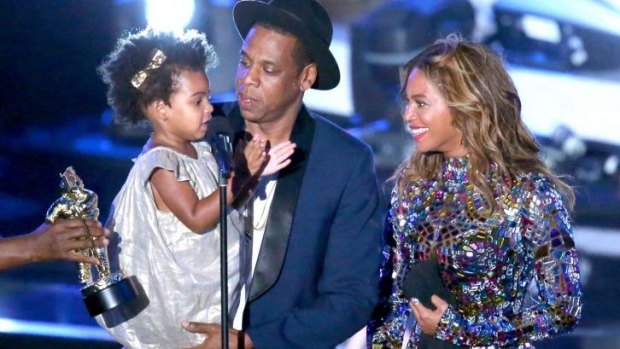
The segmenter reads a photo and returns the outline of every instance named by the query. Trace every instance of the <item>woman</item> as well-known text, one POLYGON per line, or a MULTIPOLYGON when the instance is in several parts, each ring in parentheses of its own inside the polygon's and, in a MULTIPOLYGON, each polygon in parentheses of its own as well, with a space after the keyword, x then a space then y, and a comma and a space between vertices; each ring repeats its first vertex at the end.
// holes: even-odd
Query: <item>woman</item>
POLYGON ((381 274, 391 285, 390 295, 385 299, 385 311, 372 322, 369 328, 373 348, 401 348, 408 326, 411 332, 406 348, 417 348, 423 333, 447 343, 468 347, 532 348, 531 342, 569 331, 576 325, 581 313, 581 292, 577 252, 574 245, 569 211, 574 204, 574 196, 570 187, 551 172, 538 157, 540 148, 521 120, 518 94, 500 59, 485 46, 464 42, 453 35, 428 47, 405 65, 401 93, 405 103, 403 119, 416 144, 416 152, 395 172, 396 185, 392 192, 387 226, 394 244, 390 247, 392 257, 381 274), (406 299, 403 294, 403 282, 408 272, 418 264, 432 258, 437 260, 441 281, 455 301, 455 306, 435 295, 431 299, 433 307, 424 306, 418 299, 406 299))

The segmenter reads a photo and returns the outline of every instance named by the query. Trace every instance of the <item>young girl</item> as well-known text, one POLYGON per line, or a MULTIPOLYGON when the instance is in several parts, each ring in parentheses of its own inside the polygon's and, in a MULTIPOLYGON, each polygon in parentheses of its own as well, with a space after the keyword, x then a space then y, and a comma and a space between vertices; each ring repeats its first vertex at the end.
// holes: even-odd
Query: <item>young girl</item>
MULTIPOLYGON (((196 345, 204 340, 199 335, 188 333, 181 328, 181 321, 189 319, 206 322, 220 322, 221 315, 219 231, 218 226, 219 210, 218 167, 207 143, 203 141, 213 107, 209 101, 209 81, 204 71, 217 63, 215 53, 203 34, 191 30, 181 34, 159 33, 148 29, 120 39, 116 48, 98 70, 109 88, 108 100, 120 120, 134 123, 147 119, 153 127, 153 133, 135 163, 123 187, 113 202, 108 227, 120 237, 119 265, 126 274, 137 276, 151 302, 138 316, 107 330, 120 342, 130 348, 176 348, 196 345)), ((246 165, 255 182, 261 168, 264 175, 276 172, 289 164, 294 145, 289 142, 273 148, 267 157, 264 140, 254 139, 248 143, 244 151, 246 165)), ((228 217, 228 287, 232 305, 236 295, 239 272, 239 237, 242 225, 239 213, 233 210, 228 217)), ((232 188, 249 186, 229 184, 229 203, 245 193, 232 192, 232 188)), ((233 175, 231 182, 241 180, 233 175)))

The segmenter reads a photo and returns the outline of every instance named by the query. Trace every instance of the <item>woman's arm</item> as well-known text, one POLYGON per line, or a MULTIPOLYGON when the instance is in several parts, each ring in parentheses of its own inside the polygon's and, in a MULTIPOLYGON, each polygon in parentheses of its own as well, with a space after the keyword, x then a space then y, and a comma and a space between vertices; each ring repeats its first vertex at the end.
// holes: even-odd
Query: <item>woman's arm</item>
POLYGON ((535 271, 534 280, 539 293, 533 304, 510 317, 506 317, 497 322, 483 321, 476 323, 467 322, 454 308, 448 306, 439 323, 436 337, 464 346, 481 346, 495 344, 503 347, 525 341, 535 341, 568 332, 574 327, 580 318, 582 293, 578 263, 578 255, 575 248, 569 214, 564 206, 560 195, 545 178, 537 182, 529 199, 530 203, 526 214, 522 217, 523 231, 522 238, 530 247, 535 271))
POLYGON ((402 294, 403 268, 406 262, 401 251, 403 242, 396 244, 393 227, 393 218, 390 210, 386 219, 382 255, 382 261, 379 276, 379 303, 373 314, 373 318, 368 325, 368 332, 372 346, 389 349, 395 348, 400 349, 402 345, 403 338, 405 331, 405 324, 410 312, 408 308, 408 300, 404 298, 402 294))

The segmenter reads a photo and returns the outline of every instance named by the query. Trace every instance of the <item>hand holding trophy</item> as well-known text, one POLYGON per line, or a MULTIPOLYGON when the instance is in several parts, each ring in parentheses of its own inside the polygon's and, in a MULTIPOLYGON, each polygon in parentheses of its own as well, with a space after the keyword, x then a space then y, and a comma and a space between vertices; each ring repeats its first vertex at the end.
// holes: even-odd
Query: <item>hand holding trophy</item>
MULTIPOLYGON (((149 301, 141 285, 135 276, 124 277, 123 272, 111 272, 107 248, 94 246, 92 237, 86 224, 84 224, 84 236, 79 239, 85 241, 84 248, 76 251, 84 255, 96 258, 100 263, 95 266, 97 274, 95 279, 93 276, 92 267, 89 263, 78 263, 80 282, 86 284, 81 290, 86 308, 91 316, 102 315, 108 327, 113 327, 135 316, 148 305, 149 301)), ((51 223, 60 218, 76 218, 84 220, 97 220, 99 215, 97 194, 85 188, 82 181, 71 166, 60 175, 61 179, 60 187, 63 194, 49 208, 46 215, 46 220, 51 223)))

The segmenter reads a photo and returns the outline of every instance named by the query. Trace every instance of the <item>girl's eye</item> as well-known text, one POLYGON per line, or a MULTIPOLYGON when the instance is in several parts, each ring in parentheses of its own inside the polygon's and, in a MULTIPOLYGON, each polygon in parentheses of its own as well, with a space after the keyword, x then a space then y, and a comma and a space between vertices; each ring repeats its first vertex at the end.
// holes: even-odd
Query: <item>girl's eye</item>
POLYGON ((421 108, 427 106, 427 104, 425 102, 421 101, 417 101, 415 102, 417 107, 421 108))
POLYGON ((206 96, 201 98, 196 101, 196 105, 201 105, 209 102, 209 98, 206 96))

